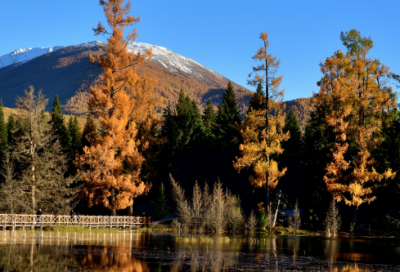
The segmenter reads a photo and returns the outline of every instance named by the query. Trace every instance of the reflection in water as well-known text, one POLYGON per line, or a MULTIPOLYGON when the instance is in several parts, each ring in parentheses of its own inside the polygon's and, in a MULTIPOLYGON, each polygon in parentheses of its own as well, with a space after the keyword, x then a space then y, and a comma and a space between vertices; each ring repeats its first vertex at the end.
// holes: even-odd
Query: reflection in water
MULTIPOLYGON (((356 272, 375 271, 400 271, 400 266, 366 264, 361 262, 375 262, 373 254, 361 251, 350 252, 359 248, 362 241, 352 241, 352 245, 339 239, 314 239, 295 237, 261 237, 233 236, 228 239, 213 237, 206 239, 182 239, 178 241, 174 235, 125 232, 119 233, 63 233, 32 231, 2 231, 0 235, 0 271, 30 271, 34 272, 61 271, 91 271, 98 272, 102 271, 123 272, 132 271, 136 272, 157 271, 212 271, 216 272, 231 271, 301 271, 305 269, 316 271, 352 271, 356 272), (342 260, 352 261, 350 263, 342 260)), ((399 246, 392 241, 393 251, 399 246)))
POLYGON ((87 253, 83 255, 78 255, 76 258, 80 266, 84 267, 89 270, 98 272, 103 271, 109 271, 114 272, 118 271, 123 272, 143 272, 150 271, 150 269, 146 262, 143 260, 138 259, 132 256, 131 252, 126 248, 104 247, 100 248, 100 249, 95 246, 85 246, 83 250, 87 253))

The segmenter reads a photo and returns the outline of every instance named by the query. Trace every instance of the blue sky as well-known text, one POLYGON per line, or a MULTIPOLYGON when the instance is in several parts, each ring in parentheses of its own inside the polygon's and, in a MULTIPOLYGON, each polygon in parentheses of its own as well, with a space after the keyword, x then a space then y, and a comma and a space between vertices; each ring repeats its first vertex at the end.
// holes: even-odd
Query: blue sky
MULTIPOLYGON (((400 0, 358 1, 318 0, 314 1, 282 0, 223 1, 209 0, 194 1, 190 0, 153 0, 139 1, 133 0, 131 14, 141 16, 141 22, 137 25, 138 41, 166 47, 179 54, 192 59, 221 74, 241 85, 253 89, 246 85, 246 79, 254 62, 251 57, 262 43, 259 39, 260 32, 268 32, 270 42, 270 52, 277 55, 281 60, 281 68, 278 73, 284 76, 282 87, 286 89, 285 100, 311 96, 313 91, 318 91, 316 82, 321 76, 318 64, 338 49, 345 50, 340 41, 340 32, 355 28, 360 31, 362 36, 371 36, 374 42, 374 46, 369 55, 392 67, 391 71, 400 74, 400 56, 399 52, 400 36, 399 20, 400 0)), ((0 0, 0 56, 19 48, 77 44, 95 40, 105 41, 105 37, 93 37, 92 28, 100 21, 105 22, 102 9, 97 0, 0 0)))

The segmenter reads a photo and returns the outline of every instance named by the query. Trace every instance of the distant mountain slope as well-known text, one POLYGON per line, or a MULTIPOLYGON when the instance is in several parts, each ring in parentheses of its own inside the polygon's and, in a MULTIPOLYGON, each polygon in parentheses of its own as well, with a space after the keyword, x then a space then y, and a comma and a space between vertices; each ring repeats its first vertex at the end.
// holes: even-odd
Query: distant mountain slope
MULTIPOLYGON (((89 90, 89 86, 94 84, 100 80, 102 70, 96 65, 90 65, 89 54, 100 55, 105 53, 102 42, 90 42, 83 44, 65 47, 61 46, 54 47, 19 49, 9 54, 0 56, 0 96, 5 107, 14 107, 13 101, 17 95, 22 95, 29 85, 33 85, 37 90, 42 89, 49 99, 49 104, 47 110, 51 110, 54 97, 58 95, 61 103, 65 104, 78 94, 89 90)), ((191 98, 197 101, 201 110, 205 108, 207 102, 210 98, 215 105, 221 103, 222 95, 229 79, 202 65, 192 60, 173 52, 166 48, 143 43, 133 43, 129 45, 129 50, 142 51, 153 47, 153 60, 137 67, 138 74, 146 73, 159 79, 157 93, 164 98, 164 103, 173 103, 177 100, 180 89, 184 90, 191 98)), ((302 127, 304 127, 308 119, 311 106, 309 98, 286 101, 288 112, 292 107, 298 116, 302 127)), ((239 108, 242 114, 246 113, 252 92, 233 82, 239 108)))
MULTIPOLYGON (((49 54, 42 50, 42 55, 31 59, 31 55, 27 54, 23 57, 17 58, 19 62, 0 68, 0 95, 6 107, 13 107, 13 101, 17 95, 21 95, 28 86, 32 85, 37 89, 42 89, 51 102, 57 93, 63 105, 78 92, 88 91, 89 87, 99 80, 101 69, 89 63, 89 53, 96 55, 105 53, 101 42, 92 42, 74 46, 49 48, 49 54)), ((204 108, 206 101, 211 98, 214 103, 219 103, 223 92, 229 79, 215 72, 192 60, 179 55, 165 48, 142 43, 135 43, 130 45, 129 49, 139 51, 153 47, 153 61, 137 67, 138 73, 146 73, 159 79, 158 93, 166 99, 163 100, 174 102, 181 88, 199 103, 200 108, 204 108)), ((234 83, 241 110, 244 113, 252 92, 234 83)), ((10 63, 10 54, 0 57, 1 63, 10 63)), ((20 53, 28 51, 20 49, 20 53)), ((32 49, 27 52, 36 51, 32 49)))

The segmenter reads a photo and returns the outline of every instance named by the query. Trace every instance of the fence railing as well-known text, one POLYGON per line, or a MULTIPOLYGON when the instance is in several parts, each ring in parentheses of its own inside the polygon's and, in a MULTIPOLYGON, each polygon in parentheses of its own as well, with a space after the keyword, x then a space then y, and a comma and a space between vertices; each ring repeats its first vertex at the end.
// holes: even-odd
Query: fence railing
POLYGON ((133 227, 141 225, 151 224, 151 217, 119 216, 92 216, 82 215, 78 216, 58 215, 35 215, 13 214, 0 214, 0 226, 4 229, 8 227, 32 227, 55 226, 76 226, 99 227, 133 227))

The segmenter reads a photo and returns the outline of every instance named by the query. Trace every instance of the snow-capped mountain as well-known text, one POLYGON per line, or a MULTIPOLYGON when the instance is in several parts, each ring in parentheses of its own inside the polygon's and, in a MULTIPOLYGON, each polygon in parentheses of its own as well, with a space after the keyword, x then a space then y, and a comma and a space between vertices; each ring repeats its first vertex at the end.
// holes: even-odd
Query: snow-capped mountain
POLYGON ((128 51, 132 52, 142 52, 151 48, 153 53, 153 59, 152 61, 162 66, 166 69, 172 72, 185 76, 186 75, 203 77, 200 71, 204 69, 218 77, 223 78, 223 76, 208 68, 191 59, 187 58, 172 51, 164 47, 158 46, 153 45, 145 43, 133 42, 128 45, 128 51))
MULTIPOLYGON (((203 78, 202 71, 207 70, 207 72, 211 73, 220 78, 224 78, 223 76, 193 60, 178 54, 164 47, 152 45, 145 43, 133 42, 128 45, 128 51, 133 52, 142 52, 151 48, 153 52, 153 62, 160 65, 171 72, 187 77, 203 78)), ((54 46, 52 47, 42 47, 32 48, 18 49, 6 55, 0 56, 0 69, 7 66, 16 64, 19 65, 35 58, 58 50, 68 46, 54 46)), ((85 47, 90 48, 96 46, 103 46, 105 43, 98 41, 94 41, 72 46, 85 47)))
MULTIPOLYGON (((0 56, 0 97, 5 107, 13 107, 16 96, 20 95, 30 86, 34 86, 38 90, 42 89, 50 102, 57 95, 64 106, 69 101, 75 101, 74 97, 80 93, 89 91, 89 87, 101 81, 102 69, 96 65, 92 65, 89 60, 89 55, 100 56, 106 53, 104 43, 96 41, 76 45, 19 49, 9 54, 0 56)), ((164 47, 135 42, 128 45, 128 50, 135 53, 152 48, 153 54, 152 61, 135 67, 138 74, 146 74, 158 79, 156 90, 157 96, 164 99, 164 103, 177 101, 181 88, 192 99, 196 101, 201 110, 205 108, 208 99, 217 104, 221 102, 222 95, 228 83, 229 79, 191 59, 178 54, 164 47)), ((241 112, 245 112, 252 93, 236 83, 232 82, 241 112)), ((48 103, 48 110, 51 110, 51 103, 48 103)))
POLYGON ((64 47, 62 46, 55 46, 53 47, 42 47, 18 49, 8 54, 1 56, 0 57, 0 68, 15 64, 21 64, 26 62, 30 60, 43 55, 60 49, 64 47))

